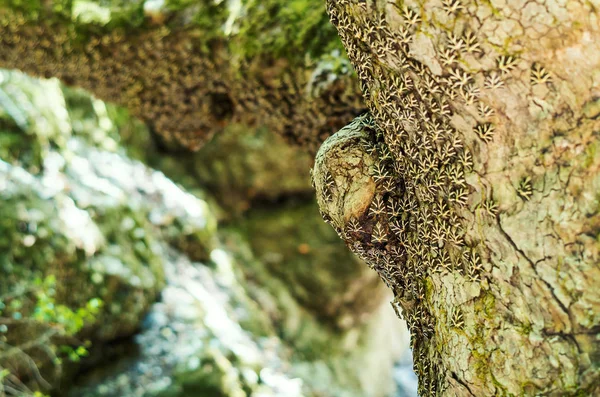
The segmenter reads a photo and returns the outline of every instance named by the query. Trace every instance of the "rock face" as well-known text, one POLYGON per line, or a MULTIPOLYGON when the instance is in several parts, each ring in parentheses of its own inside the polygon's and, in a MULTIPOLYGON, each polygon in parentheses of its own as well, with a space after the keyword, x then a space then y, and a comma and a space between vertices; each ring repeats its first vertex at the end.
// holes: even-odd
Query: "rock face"
POLYGON ((378 278, 365 264, 340 245, 337 236, 322 222, 316 205, 310 202, 304 203, 291 202, 281 206, 262 209, 252 209, 239 224, 255 255, 260 262, 264 263, 269 272, 287 285, 290 292, 300 304, 313 312, 318 317, 341 329, 346 329, 359 324, 383 302, 384 287, 378 278))
MULTIPOLYGON (((74 111, 92 111, 86 116, 99 118, 94 129, 86 129, 87 135, 77 135, 70 126, 79 122, 75 113, 68 115, 61 89, 57 81, 39 82, 15 73, 1 72, 0 92, 4 95, 2 121, 8 140, 2 147, 3 159, 0 163, 1 228, 0 261, 3 276, 0 281, 0 300, 2 304, 3 346, 0 367, 18 367, 13 376, 29 379, 37 387, 47 387, 67 375, 61 360, 79 360, 77 345, 88 339, 97 345, 133 334, 164 285, 162 240, 195 256, 206 258, 214 246, 216 224, 205 203, 182 191, 163 175, 125 157, 116 150, 118 145, 111 135, 113 127, 101 102, 88 101, 74 111), (28 139, 32 146, 25 146, 20 139, 28 139), (33 377, 36 366, 41 373, 33 377)), ((87 355, 82 345, 79 353, 87 355)))
MULTIPOLYGON (((305 382, 304 390, 307 396, 392 396, 395 388, 392 379, 392 365, 406 350, 407 335, 403 324, 396 321, 393 312, 385 301, 388 297, 381 293, 381 285, 373 286, 365 285, 357 289, 366 294, 371 293, 372 300, 354 302, 360 312, 361 305, 372 305, 377 302, 368 314, 364 313, 358 318, 348 318, 348 313, 338 312, 336 317, 302 304, 297 299, 295 289, 306 288, 306 281, 296 276, 299 287, 290 288, 284 277, 269 263, 253 256, 255 252, 264 252, 244 242, 243 234, 229 230, 224 239, 225 245, 243 265, 241 269, 248 280, 247 292, 273 323, 282 340, 292 347, 291 373, 305 382)), ((320 278, 322 289, 330 288, 333 281, 329 278, 320 278)), ((296 259, 288 252, 290 263, 302 263, 302 259, 296 259)), ((286 271, 293 275, 295 266, 286 271)), ((333 296, 331 291, 320 292, 333 296)), ((279 235, 284 236, 285 226, 279 235)), ((312 283, 316 283, 317 278, 313 278, 312 283)), ((279 263, 281 267, 289 264, 279 263)), ((321 260, 322 265, 328 263, 321 260)))
POLYGON ((227 232, 223 239, 226 247, 243 264, 242 271, 258 287, 248 290, 275 323, 282 340, 293 346, 295 353, 294 366, 301 379, 313 379, 306 386, 316 394, 385 396, 391 392, 389 365, 402 350, 401 344, 395 345, 393 340, 403 334, 402 324, 388 324, 389 307, 383 304, 386 299, 383 286, 372 271, 361 261, 351 255, 336 241, 337 237, 320 219, 314 201, 303 193, 311 190, 307 168, 302 170, 308 161, 302 149, 288 145, 271 132, 239 131, 222 134, 200 150, 188 164, 196 164, 195 173, 203 185, 210 186, 209 194, 220 198, 227 194, 226 207, 252 199, 253 205, 240 216, 231 218, 226 224, 227 232), (377 350, 379 363, 369 361, 377 350), (247 186, 253 186, 249 198, 247 186), (296 193, 287 188, 292 183, 296 193), (287 174, 289 170, 300 175, 287 174))
POLYGON ((275 202, 282 199, 294 197, 312 197, 308 171, 312 164, 312 156, 285 141, 282 137, 265 129, 250 129, 241 125, 235 125, 225 130, 193 155, 193 159, 188 162, 188 171, 196 180, 227 212, 229 216, 241 215, 245 211, 250 208, 253 202, 275 202))
MULTIPOLYGON (((283 283, 265 273, 256 278, 258 264, 244 255, 251 253, 246 246, 244 254, 234 257, 219 248, 213 252, 214 267, 199 266, 173 250, 167 254, 165 263, 167 284, 160 302, 154 305, 136 337, 137 356, 112 367, 101 367, 88 372, 70 393, 72 397, 127 396, 193 397, 201 394, 229 397, 234 396, 390 396, 394 388, 391 371, 397 356, 403 349, 402 344, 393 345, 401 331, 388 304, 378 307, 371 316, 372 324, 343 333, 334 333, 315 320, 313 316, 295 302, 283 283), (239 270, 248 266, 258 282, 252 283, 239 270), (283 341, 274 335, 283 332, 283 341)), ((237 240, 238 249, 245 244, 237 240)))
POLYGON ((90 370, 69 393, 72 397, 127 396, 139 396, 182 397, 204 395, 229 397, 254 395, 275 396, 287 393, 291 396, 302 396, 303 382, 288 375, 286 366, 287 356, 285 348, 276 337, 259 338, 245 329, 252 323, 255 332, 259 330, 266 336, 272 332, 253 301, 249 299, 236 269, 236 265, 227 253, 219 249, 213 251, 212 258, 214 266, 210 267, 191 262, 188 257, 172 249, 166 249, 165 256, 166 287, 162 290, 162 300, 155 304, 142 324, 141 332, 135 337, 137 352, 135 356, 123 359, 118 365, 106 365, 90 370))

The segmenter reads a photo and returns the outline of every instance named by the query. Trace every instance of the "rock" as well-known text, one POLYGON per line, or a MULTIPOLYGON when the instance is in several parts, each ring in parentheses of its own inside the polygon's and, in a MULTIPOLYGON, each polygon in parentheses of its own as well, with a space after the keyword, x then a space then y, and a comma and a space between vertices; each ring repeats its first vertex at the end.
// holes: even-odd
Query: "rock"
POLYGON ((173 389, 160 394, 160 397, 176 396, 181 397, 192 397, 206 395, 218 397, 244 397, 248 395, 243 391, 249 387, 244 383, 231 362, 217 349, 212 348, 208 348, 201 351, 201 355, 192 357, 187 363, 182 363, 178 369, 174 372, 174 382, 176 385, 173 389))
POLYGON ((134 126, 132 122, 123 120, 121 124, 122 139, 130 156, 164 172, 167 176, 198 196, 207 199, 222 221, 233 221, 258 202, 275 203, 283 199, 293 197, 312 198, 313 190, 310 184, 309 170, 312 165, 312 157, 308 152, 297 146, 286 142, 281 136, 264 129, 249 128, 238 124, 230 126, 207 143, 198 152, 181 152, 160 146, 146 127, 134 126))
POLYGON ((275 201, 287 197, 310 197, 312 193, 308 173, 312 163, 311 156, 298 147, 288 144, 278 135, 263 129, 248 129, 238 125, 229 128, 204 146, 194 157, 189 171, 195 175, 198 183, 217 199, 218 204, 234 214, 239 214, 248 209, 254 201, 275 201))
POLYGON ((21 325, 17 321, 8 325, 5 342, 14 347, 37 343, 53 353, 39 352, 29 353, 38 362, 38 366, 48 381, 56 380, 49 372, 59 375, 59 369, 51 370, 49 366, 61 364, 51 357, 60 354, 64 340, 75 336, 82 341, 89 339, 97 343, 131 335, 138 327, 141 319, 160 290, 163 276, 159 250, 154 247, 149 222, 142 219, 131 229, 123 229, 107 221, 108 213, 93 215, 77 207, 73 199, 62 191, 49 196, 47 191, 36 188, 43 185, 41 181, 21 168, 0 161, 0 185, 2 185, 0 213, 0 264, 3 276, 0 282, 0 295, 6 308, 1 315, 23 321, 21 325), (28 326, 28 319, 35 319, 44 326, 28 326), (100 310, 90 311, 90 304, 95 304, 100 310))
MULTIPOLYGON (((143 330, 136 338, 137 352, 133 360, 116 362, 110 368, 98 368, 87 374, 71 392, 70 397, 128 396, 193 397, 203 395, 227 396, 298 397, 337 396, 358 397, 388 397, 394 386, 392 374, 393 364, 406 347, 398 337, 407 333, 389 305, 384 300, 365 324, 340 332, 323 325, 292 298, 285 284, 276 279, 270 282, 252 272, 246 276, 239 270, 258 267, 244 241, 234 241, 241 250, 234 256, 221 249, 213 251, 214 268, 195 266, 187 257, 168 247, 165 263, 167 286, 163 292, 162 301, 153 305, 143 330), (291 323, 298 324, 297 329, 288 328, 291 323), (265 322, 264 313, 273 316, 265 322)), ((229 235, 224 240, 233 243, 234 236, 229 235)))
POLYGON ((377 275, 347 249, 330 226, 322 221, 316 203, 291 202, 277 207, 258 208, 252 209, 238 224, 250 245, 254 254, 259 261, 265 264, 269 272, 284 283, 297 301, 312 312, 319 318, 332 324, 341 329, 350 328, 360 323, 382 302, 384 295, 384 288, 377 275))
MULTIPOLYGON (((282 277, 256 254, 253 241, 258 234, 252 234, 242 227, 244 234, 230 229, 223 239, 227 249, 233 253, 245 275, 245 290, 259 305, 261 311, 268 314, 283 342, 293 347, 291 374, 303 380, 303 391, 309 396, 388 397, 395 387, 392 370, 393 364, 407 349, 407 331, 404 323, 397 321, 394 311, 386 301, 392 298, 383 292, 382 282, 360 284, 361 275, 368 280, 372 271, 351 257, 357 263, 345 265, 351 269, 355 266, 355 280, 358 285, 353 304, 360 316, 352 316, 350 321, 340 324, 338 320, 346 318, 351 312, 343 310, 331 317, 316 314, 316 308, 306 306, 296 295, 295 288, 302 289, 302 277, 290 282, 282 277), (253 239, 245 242, 246 235, 252 235, 253 239)), ((256 213, 252 210, 249 214, 252 222, 270 224, 270 234, 263 232, 260 237, 273 242, 264 246, 288 248, 288 222, 284 218, 278 231, 274 221, 269 221, 262 211, 256 213)), ((315 288, 317 297, 328 295, 333 301, 340 298, 331 290, 336 288, 335 265, 327 277, 313 276, 310 284, 315 288)), ((304 255, 294 250, 287 250, 285 257, 289 263, 282 260, 278 264, 291 274, 296 270, 300 271, 302 265, 309 266, 296 257, 304 255)), ((309 215, 314 208, 314 204, 295 207, 291 205, 272 215, 284 217, 287 212, 304 214, 302 222, 308 224, 307 230, 311 230, 309 215)), ((318 247, 327 246, 317 227, 312 229, 316 240, 320 240, 318 247)), ((332 264, 318 257, 313 259, 322 265, 322 271, 332 264)), ((345 252, 342 247, 337 253, 340 264, 345 252)), ((302 240, 292 233, 289 242, 302 240)), ((334 232, 326 225, 324 236, 334 232)), ((348 279, 340 277, 338 281, 343 282, 348 279)), ((332 246, 340 246, 337 240, 332 246)))
POLYGON ((170 247, 165 247, 166 287, 162 294, 162 301, 153 305, 142 330, 135 338, 137 355, 129 359, 98 367, 86 374, 70 392, 71 397, 128 396, 191 397, 207 395, 229 397, 246 396, 250 394, 258 396, 281 396, 284 390, 291 397, 301 397, 302 381, 291 378, 286 369, 288 357, 285 347, 268 327, 263 328, 262 335, 258 336, 238 324, 251 321, 261 312, 247 294, 245 283, 235 271, 237 266, 229 255, 218 249, 213 252, 214 267, 197 266, 186 256, 170 247))
POLYGON ((113 125, 107 115, 105 105, 95 100, 80 100, 68 113, 61 87, 54 81, 39 82, 15 73, 1 72, 0 123, 12 139, 0 142, 0 222, 0 323, 7 328, 0 338, 3 343, 0 349, 0 367, 15 368, 13 375, 31 382, 31 389, 49 389, 73 375, 82 357, 88 355, 88 339, 97 350, 103 343, 130 336, 139 329, 143 317, 164 286, 163 269, 165 242, 185 251, 195 260, 207 259, 216 242, 215 232, 216 222, 205 202, 183 191, 162 174, 126 157, 119 148, 113 125), (41 376, 31 371, 37 367, 41 376))

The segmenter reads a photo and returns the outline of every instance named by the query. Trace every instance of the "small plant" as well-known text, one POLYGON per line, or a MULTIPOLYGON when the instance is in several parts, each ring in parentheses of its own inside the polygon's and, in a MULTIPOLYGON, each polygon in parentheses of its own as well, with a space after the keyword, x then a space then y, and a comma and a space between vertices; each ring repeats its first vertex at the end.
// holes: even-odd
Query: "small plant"
POLYGON ((76 310, 74 310, 62 304, 58 304, 54 298, 55 292, 56 279, 54 275, 49 275, 41 283, 40 287, 35 293, 37 300, 31 317, 40 322, 59 326, 65 334, 70 336, 74 335, 82 329, 85 324, 90 323, 94 321, 103 303, 99 298, 94 298, 89 300, 86 305, 76 310))
MULTIPOLYGON (((18 324, 22 321, 35 322, 46 325, 47 332, 23 343, 7 347, 16 354, 29 360, 33 359, 29 355, 33 346, 44 346, 55 355, 52 361, 55 365, 60 365, 65 358, 75 363, 88 355, 89 341, 79 345, 53 345, 54 337, 74 337, 85 325, 95 322, 104 302, 98 298, 92 298, 80 308, 74 309, 56 301, 56 276, 48 275, 43 279, 39 277, 33 280, 29 288, 24 289, 15 295, 5 296, 0 301, 0 333, 10 333, 12 324, 18 324)), ((7 369, 0 368, 0 397, 6 384, 12 385, 20 389, 22 385, 24 390, 19 396, 28 397, 49 397, 39 391, 30 391, 20 383, 18 376, 7 369)))
POLYGON ((451 325, 452 327, 462 329, 464 325, 464 319, 462 311, 458 308, 455 308, 452 313, 451 320, 451 325))

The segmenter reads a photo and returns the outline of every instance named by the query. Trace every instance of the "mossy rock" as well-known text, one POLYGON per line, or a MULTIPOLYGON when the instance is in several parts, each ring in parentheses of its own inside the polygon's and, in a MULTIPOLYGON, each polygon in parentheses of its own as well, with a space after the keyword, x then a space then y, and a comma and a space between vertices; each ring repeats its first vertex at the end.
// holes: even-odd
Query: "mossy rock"
MULTIPOLYGON (((303 381, 302 396, 343 396, 352 397, 375 396, 379 397, 388 396, 394 386, 391 371, 393 364, 409 342, 396 342, 398 336, 407 334, 405 324, 398 322, 393 310, 386 301, 390 298, 381 284, 381 293, 376 289, 366 289, 372 308, 355 321, 364 320, 359 323, 344 325, 343 329, 335 324, 335 319, 318 317, 314 310, 306 308, 295 296, 289 282, 281 277, 259 258, 255 256, 246 236, 230 226, 223 234, 222 239, 227 250, 232 252, 239 267, 245 274, 244 288, 250 297, 258 303, 261 312, 269 316, 283 342, 292 348, 290 352, 291 375, 303 381)), ((326 295, 331 293, 324 284, 322 294, 326 295)), ((283 230, 279 239, 284 241, 283 230)), ((255 222, 261 222, 257 215, 255 222)), ((366 272, 373 272, 366 267, 366 272)))
MULTIPOLYGON (((4 308, 0 316, 11 319, 2 337, 9 346, 33 346, 28 353, 51 384, 60 376, 65 376, 60 359, 67 358, 61 353, 70 352, 87 339, 95 344, 130 335, 135 331, 151 303, 155 300, 163 282, 162 263, 148 236, 149 227, 147 221, 134 231, 109 226, 108 221, 102 231, 97 225, 97 221, 106 221, 102 216, 91 217, 89 213, 78 208, 70 198, 61 194, 50 197, 26 182, 40 182, 20 168, 4 164, 4 172, 0 172, 0 182, 5 188, 0 194, 2 202, 0 209, 0 265, 3 276, 0 281, 0 300, 4 308), (96 305, 97 312, 87 313, 91 304, 96 305), (39 280, 56 280, 49 286, 39 280)), ((15 374, 27 379, 30 375, 28 366, 14 365, 24 372, 15 374)), ((14 355, 7 358, 11 364, 20 363, 24 356, 14 355)))
POLYGON ((311 197, 312 193, 309 177, 309 170, 312 164, 311 156, 297 147, 289 144, 279 136, 264 129, 250 129, 235 125, 221 133, 194 155, 190 168, 197 181, 216 199, 217 204, 233 214, 241 214, 258 201, 274 202, 283 198, 292 196, 311 197))
POLYGON ((64 148, 66 141, 71 134, 70 120, 65 108, 65 102, 57 80, 38 80, 29 78, 23 74, 15 71, 5 71, 0 69, 0 159, 21 165, 29 171, 38 172, 42 169, 44 159, 51 147, 64 148), (42 91, 46 95, 39 95, 42 91))
POLYGON ((161 231, 150 222, 148 212, 144 207, 107 200, 101 187, 90 182, 92 174, 78 180, 80 175, 66 170, 81 169, 81 149, 93 146, 101 150, 115 151, 117 147, 116 129, 109 119, 103 103, 77 92, 67 93, 74 107, 68 110, 62 88, 56 80, 38 81, 16 72, 0 71, 0 78, 0 136, 0 297, 0 317, 4 326, 0 338, 9 348, 1 348, 0 358, 9 360, 0 366, 15 368, 14 375, 33 382, 31 389, 48 388, 47 382, 36 380, 25 355, 12 348, 26 346, 25 352, 33 359, 45 379, 53 385, 59 379, 67 379, 75 365, 68 363, 85 355, 88 339, 98 348, 102 343, 134 334, 150 304, 155 301, 164 282, 160 244, 161 231), (72 165, 71 160, 79 158, 80 162, 72 165), (86 202, 90 196, 97 200, 86 202))
POLYGON ((283 206, 274 208, 253 209, 241 223, 240 228, 246 236, 256 257, 263 263, 274 276, 282 280, 296 299, 318 317, 343 329, 353 326, 380 304, 383 296, 382 284, 376 274, 361 261, 348 251, 331 227, 322 221, 315 203, 291 202, 283 206))
POLYGON ((194 356, 187 362, 181 363, 175 371, 173 378, 173 385, 157 397, 194 397, 198 396, 211 397, 245 397, 251 392, 251 388, 242 374, 239 369, 240 365, 224 355, 219 349, 212 347, 207 347, 194 356))

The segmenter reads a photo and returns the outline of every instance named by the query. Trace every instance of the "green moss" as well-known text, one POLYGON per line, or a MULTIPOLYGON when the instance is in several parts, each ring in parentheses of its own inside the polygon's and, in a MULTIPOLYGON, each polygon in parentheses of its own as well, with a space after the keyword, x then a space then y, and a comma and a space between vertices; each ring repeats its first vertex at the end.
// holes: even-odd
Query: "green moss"
POLYGON ((0 192, 0 199, 2 203, 0 207, 0 272, 2 276, 0 280, 0 296, 16 290, 28 288, 27 283, 37 278, 42 278, 49 274, 54 274, 64 266, 70 266, 74 263, 78 263, 82 254, 70 240, 54 216, 59 210, 52 201, 45 200, 37 195, 34 191, 26 188, 20 188, 16 191, 8 191, 0 192))
POLYGON ((427 300, 429 301, 432 299, 433 295, 435 292, 435 286, 431 277, 429 277, 425 279, 426 295, 427 300))
MULTIPOLYGON (((165 8, 166 14, 179 13, 189 24, 185 27, 197 31, 197 39, 204 43, 210 43, 218 39, 222 40, 226 39, 223 29, 229 15, 226 1, 219 2, 207 0, 170 0, 166 2, 165 8)), ((174 30, 180 29, 181 20, 178 18, 167 18, 167 26, 174 30)))
POLYGON ((486 381, 489 373, 489 364, 488 366, 489 354, 487 353, 480 353, 477 349, 473 349, 471 353, 474 360, 473 368, 476 375, 481 381, 486 381))
POLYGON ((52 276, 57 280, 56 293, 56 302, 76 310, 91 299, 99 297, 112 307, 106 308, 113 310, 115 303, 137 306, 129 312, 140 311, 139 298, 133 299, 132 290, 145 290, 147 305, 158 291, 163 281, 162 262, 155 248, 156 242, 153 237, 151 228, 144 214, 131 211, 127 208, 96 209, 94 221, 99 224, 106 244, 98 247, 92 259, 75 240, 73 230, 69 231, 61 216, 65 209, 57 206, 55 201, 39 197, 35 191, 21 187, 18 191, 4 192, 0 197, 3 203, 0 207, 0 268, 3 276, 0 280, 0 295, 12 295, 31 289, 36 280, 52 276), (105 283, 97 283, 95 277, 102 277, 105 283), (111 266, 102 266, 108 259, 111 266), (120 268, 114 267, 118 263, 120 268))
POLYGON ((143 9, 143 1, 134 1, 112 0, 104 2, 100 2, 88 0, 53 0, 50 7, 47 2, 39 0, 0 0, 0 8, 4 8, 8 10, 19 12, 27 19, 32 20, 38 20, 40 17, 45 18, 51 15, 53 19, 59 22, 66 23, 70 20, 79 26, 90 25, 105 25, 110 28, 121 27, 136 27, 141 25, 144 20, 143 9), (100 12, 107 14, 108 20, 104 21, 96 15, 100 12))
POLYGON ((204 225, 194 225, 184 216, 176 216, 169 225, 162 228, 163 236, 170 244, 186 254, 191 260, 207 262, 210 260, 210 252, 217 246, 217 240, 216 236, 217 226, 216 220, 208 210, 208 207, 205 212, 206 222, 204 225))
POLYGON ((64 102, 60 88, 56 81, 39 81, 31 79, 20 73, 7 71, 0 69, 0 123, 0 159, 14 164, 18 164, 27 170, 36 173, 40 171, 42 167, 43 159, 51 148, 64 148, 71 131, 63 106, 64 102), (21 104, 28 103, 27 107, 21 104))
POLYGON ((74 0, 53 1, 51 10, 40 0, 0 0, 0 8, 20 13, 28 20, 36 20, 40 17, 54 19, 66 23, 71 20, 78 33, 85 36, 92 34, 107 34, 114 29, 125 28, 129 36, 136 33, 133 29, 152 30, 163 23, 172 30, 191 29, 197 30, 197 41, 204 43, 212 43, 217 39, 228 43, 233 55, 248 59, 258 56, 268 56, 274 58, 285 58, 295 62, 303 62, 307 53, 314 59, 329 53, 334 49, 343 50, 335 29, 329 22, 323 3, 317 0, 293 0, 289 1, 275 0, 242 0, 240 15, 231 15, 228 2, 181 0, 170 0, 155 14, 163 16, 155 18, 144 13, 144 1, 131 1, 113 0, 99 5, 94 1, 74 0), (233 32, 225 32, 224 28, 231 16, 233 24, 233 32), (100 11, 107 14, 103 17, 93 18, 100 11))
POLYGON ((215 348, 207 348, 199 352, 198 362, 191 367, 188 363, 180 363, 176 369, 172 386, 166 390, 158 394, 158 397, 195 397, 199 396, 216 397, 230 397, 252 395, 252 385, 248 384, 246 377, 240 371, 236 371, 240 366, 235 357, 226 357, 222 352, 215 348))
POLYGON ((488 319, 491 319, 495 318, 496 314, 495 308, 496 298, 491 292, 487 291, 483 294, 482 298, 483 302, 483 311, 488 319))
POLYGON ((479 319, 474 328, 474 334, 470 335, 471 353, 475 361, 474 368, 478 378, 486 382, 490 375, 489 364, 491 353, 486 349, 488 335, 483 334, 488 328, 482 323, 485 321, 495 321, 495 296, 490 292, 485 290, 478 298, 474 300, 473 305, 476 314, 475 318, 479 319))
POLYGON ((339 40, 335 29, 329 22, 323 2, 316 0, 293 0, 289 1, 273 0, 246 0, 244 6, 245 16, 241 18, 236 46, 239 52, 249 58, 267 53, 271 54, 277 57, 303 61, 306 53, 315 59, 323 55, 329 53, 334 49, 343 49, 339 40))
POLYGON ((16 17, 28 21, 37 21, 41 18, 46 18, 52 14, 52 20, 61 23, 68 23, 71 17, 72 4, 72 0, 53 0, 49 2, 41 0, 0 0, 0 17, 3 17, 3 12, 8 12, 9 19, 16 17))
POLYGON ((141 277, 144 273, 154 276, 159 275, 158 280, 150 280, 157 292, 164 281, 162 260, 157 250, 156 232, 148 220, 148 216, 144 211, 134 210, 125 205, 117 207, 98 208, 92 209, 95 214, 94 220, 99 226, 108 246, 108 253, 117 257, 133 276, 141 277), (145 269, 150 270, 149 274, 145 269))
POLYGON ((44 149, 36 137, 22 132, 12 119, 3 118, 0 114, 0 159, 10 162, 21 162, 29 165, 28 170, 35 172, 41 168, 44 149))
POLYGON ((25 18, 37 18, 43 8, 41 0, 0 0, 0 8, 10 9, 16 12, 22 13, 25 18))

